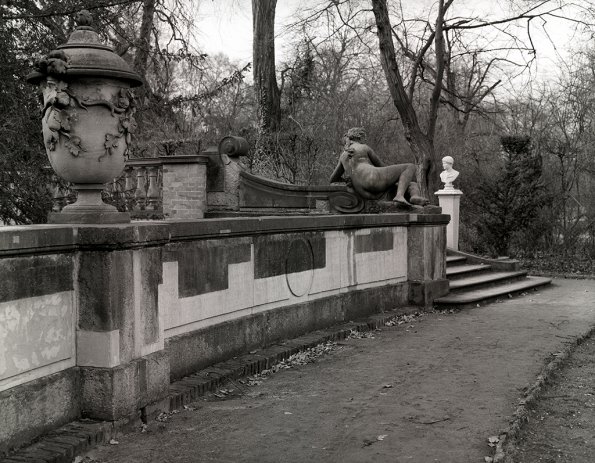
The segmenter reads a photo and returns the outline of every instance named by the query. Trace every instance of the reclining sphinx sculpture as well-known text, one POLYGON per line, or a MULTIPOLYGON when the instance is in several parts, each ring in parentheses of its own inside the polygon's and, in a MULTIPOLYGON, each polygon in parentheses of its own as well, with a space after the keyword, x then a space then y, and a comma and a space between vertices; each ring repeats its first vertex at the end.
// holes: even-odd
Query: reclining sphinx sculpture
POLYGON ((345 136, 345 143, 344 150, 340 155, 338 163, 330 179, 331 184, 344 181, 348 188, 352 190, 363 199, 368 200, 391 199, 399 205, 406 206, 416 205, 421 206, 427 205, 429 201, 421 196, 419 186, 415 181, 416 171, 415 165, 408 163, 404 164, 386 165, 381 160, 369 146, 363 143, 365 139, 365 132, 363 128, 350 128, 345 136))
POLYGON ((247 141, 240 137, 226 137, 220 142, 217 154, 212 155, 209 163, 207 189, 210 216, 234 213, 263 215, 268 214, 276 215, 302 213, 344 213, 348 214, 393 212, 440 213, 439 208, 428 205, 429 201, 421 196, 419 186, 415 181, 416 169, 414 164, 385 165, 368 145, 364 144, 365 132, 361 127, 348 130, 345 146, 331 180, 332 185, 296 185, 284 183, 250 173, 240 160, 250 150, 247 141), (215 184, 225 185, 224 191, 210 188, 215 184))

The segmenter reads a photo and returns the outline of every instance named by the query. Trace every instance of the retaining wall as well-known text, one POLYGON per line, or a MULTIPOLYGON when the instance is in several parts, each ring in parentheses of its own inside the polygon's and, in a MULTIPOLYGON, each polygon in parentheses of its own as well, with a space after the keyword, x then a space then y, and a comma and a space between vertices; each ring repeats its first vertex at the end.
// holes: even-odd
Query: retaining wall
POLYGON ((413 304, 426 306, 449 289, 445 274, 445 215, 385 214, 381 215, 304 216, 150 222, 105 226, 53 226, 3 227, 0 231, 0 442, 0 454, 52 428, 79 417, 114 420, 138 415, 143 408, 165 397, 170 380, 238 354, 337 323, 413 304))

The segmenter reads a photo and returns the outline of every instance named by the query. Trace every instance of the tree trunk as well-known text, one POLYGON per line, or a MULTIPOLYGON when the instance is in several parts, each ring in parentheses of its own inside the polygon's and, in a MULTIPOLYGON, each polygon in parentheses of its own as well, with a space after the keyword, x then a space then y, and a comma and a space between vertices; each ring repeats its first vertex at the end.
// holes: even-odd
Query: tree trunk
POLYGON ((148 64, 148 60, 150 53, 150 36, 153 26, 154 17, 156 4, 156 0, 144 0, 143 5, 143 13, 140 31, 134 61, 134 70, 139 73, 144 80, 146 80, 146 76, 148 64))
POLYGON ((275 12, 277 0, 252 0, 253 28, 253 69, 255 93, 257 103, 259 126, 262 131, 270 133, 279 129, 281 117, 280 104, 280 93, 277 83, 275 69, 275 55, 274 28, 275 12))
POLYGON ((423 195, 435 203, 437 200, 433 193, 438 190, 440 185, 433 141, 428 135, 422 132, 415 110, 406 92, 396 58, 394 44, 392 38, 392 28, 390 22, 386 0, 372 0, 373 11, 375 16, 382 65, 394 104, 400 116, 403 125, 405 137, 409 144, 418 166, 418 180, 423 195))

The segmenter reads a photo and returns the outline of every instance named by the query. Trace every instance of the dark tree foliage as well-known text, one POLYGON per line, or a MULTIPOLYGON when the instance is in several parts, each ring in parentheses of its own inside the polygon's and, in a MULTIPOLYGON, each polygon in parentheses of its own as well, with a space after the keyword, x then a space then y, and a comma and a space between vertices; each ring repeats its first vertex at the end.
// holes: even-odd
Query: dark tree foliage
POLYGON ((40 115, 39 104, 32 88, 21 77, 31 71, 30 62, 24 58, 30 51, 27 46, 18 42, 22 32, 8 22, 0 21, 0 80, 2 84, 0 88, 0 160, 0 222, 20 224, 45 222, 47 212, 51 206, 51 196, 49 190, 52 175, 41 139, 40 115))
POLYGON ((174 71, 183 64, 200 71, 205 55, 191 50, 184 30, 189 20, 185 9, 191 8, 192 1, 170 0, 52 0, 22 1, 0 0, 0 76, 2 83, 0 90, 0 215, 0 222, 15 224, 45 222, 47 213, 51 207, 52 174, 41 139, 41 124, 36 89, 25 82, 24 77, 33 70, 35 62, 43 58, 50 51, 66 41, 75 26, 73 18, 78 11, 89 9, 94 19, 94 27, 103 37, 143 78, 146 85, 136 93, 139 98, 137 118, 140 125, 132 152, 143 152, 142 145, 148 145, 157 139, 175 139, 185 115, 168 103, 175 85, 174 71))
POLYGON ((542 157, 532 149, 530 137, 515 135, 501 137, 502 152, 501 169, 488 175, 483 174, 476 193, 472 199, 478 209, 478 220, 476 225, 479 236, 489 251, 496 255, 508 255, 514 242, 537 243, 546 230, 540 219, 540 211, 551 202, 551 198, 546 191, 542 178, 542 157))

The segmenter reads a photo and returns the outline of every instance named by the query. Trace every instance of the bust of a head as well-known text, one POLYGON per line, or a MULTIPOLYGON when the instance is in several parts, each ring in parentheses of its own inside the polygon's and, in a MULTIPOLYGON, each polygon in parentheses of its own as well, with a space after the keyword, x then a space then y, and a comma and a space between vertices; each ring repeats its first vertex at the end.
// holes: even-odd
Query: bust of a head
POLYGON ((453 189, 453 181, 459 176, 459 172, 453 169, 454 159, 450 156, 446 156, 442 158, 443 171, 440 175, 441 181, 445 184, 444 189, 453 189))

